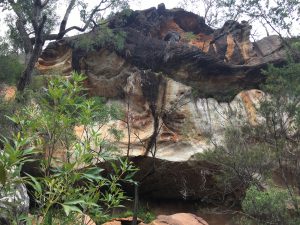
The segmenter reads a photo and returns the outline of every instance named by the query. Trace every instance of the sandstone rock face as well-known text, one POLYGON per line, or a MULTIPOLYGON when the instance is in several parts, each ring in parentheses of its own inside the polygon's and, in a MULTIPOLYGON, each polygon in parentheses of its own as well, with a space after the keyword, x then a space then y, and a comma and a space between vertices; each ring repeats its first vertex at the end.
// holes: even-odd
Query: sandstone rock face
MULTIPOLYGON (((157 8, 152 8, 142 11, 132 11, 130 15, 118 14, 111 20, 108 26, 115 32, 125 32, 124 48, 117 48, 114 42, 97 42, 101 34, 101 30, 95 30, 89 33, 68 38, 49 44, 36 65, 41 74, 61 73, 67 77, 73 69, 88 76, 86 83, 91 95, 104 97, 108 104, 117 104, 124 112, 124 118, 118 121, 112 121, 110 125, 123 131, 124 136, 118 143, 121 150, 126 153, 130 138, 130 156, 156 156, 158 162, 154 171, 141 186, 141 192, 153 197, 204 199, 212 188, 211 177, 213 166, 204 164, 195 166, 192 161, 194 155, 212 147, 217 143, 222 143, 224 130, 228 126, 237 126, 247 123, 256 124, 258 119, 256 109, 264 93, 257 89, 264 80, 261 70, 269 63, 279 64, 285 61, 283 46, 279 38, 275 36, 267 37, 255 43, 249 40, 251 26, 244 22, 227 21, 222 28, 214 30, 206 25, 203 18, 181 9, 168 10, 162 4, 157 8), (88 49, 80 45, 82 40, 95 40, 88 49), (206 185, 210 188, 201 188, 206 185)), ((142 157, 137 157, 137 164, 143 168, 144 175, 148 173, 153 164, 142 157)), ((106 135, 108 128, 104 126, 101 131, 106 135)), ((83 128, 77 127, 76 132, 80 134, 83 128)), ((145 179, 140 174, 140 180, 145 179)))
MULTIPOLYGON (((158 216, 158 218, 149 224, 148 225, 208 225, 208 223, 201 218, 196 216, 192 214, 186 213, 179 213, 174 215, 166 216, 162 215, 158 216)), ((146 225, 147 224, 140 224, 142 225, 146 225)))

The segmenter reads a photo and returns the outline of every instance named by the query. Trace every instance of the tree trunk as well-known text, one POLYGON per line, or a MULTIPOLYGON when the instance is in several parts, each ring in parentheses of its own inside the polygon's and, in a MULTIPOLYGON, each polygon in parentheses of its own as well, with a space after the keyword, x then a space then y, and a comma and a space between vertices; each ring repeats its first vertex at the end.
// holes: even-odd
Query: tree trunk
MULTIPOLYGON (((32 74, 33 71, 36 63, 37 62, 42 50, 43 44, 43 42, 39 42, 41 43, 36 43, 32 52, 28 58, 29 58, 28 62, 26 63, 26 67, 22 74, 17 86, 18 91, 23 92, 26 86, 31 82, 32 74)), ((26 57, 27 59, 27 56, 26 57)))
POLYGON ((135 184, 134 187, 134 195, 135 195, 134 199, 134 203, 133 216, 132 225, 137 225, 137 221, 138 215, 137 217, 138 209, 138 204, 139 200, 138 191, 138 184, 135 184))

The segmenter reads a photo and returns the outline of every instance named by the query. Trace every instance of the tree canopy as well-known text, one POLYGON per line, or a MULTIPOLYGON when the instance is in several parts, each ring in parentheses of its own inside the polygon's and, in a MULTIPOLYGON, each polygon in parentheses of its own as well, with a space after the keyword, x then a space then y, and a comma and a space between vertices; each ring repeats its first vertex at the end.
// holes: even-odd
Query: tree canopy
POLYGON ((285 36, 294 36, 299 35, 299 30, 295 29, 299 22, 300 8, 300 0, 275 0, 277 1, 269 0, 219 0, 215 1, 209 0, 183 0, 180 4, 180 6, 199 14, 204 17, 207 23, 213 27, 220 26, 227 20, 245 20, 254 25, 258 25, 259 29, 255 29, 261 31, 265 30, 267 35, 274 33, 285 36))
POLYGON ((67 34, 72 31, 84 32, 95 27, 99 26, 99 21, 104 18, 104 14, 110 11, 116 11, 128 7, 128 0, 102 0, 98 1, 94 4, 91 4, 90 1, 82 0, 43 0, 0 0, 0 10, 11 12, 6 20, 10 30, 10 36, 14 41, 19 43, 19 45, 26 55, 25 60, 25 69, 18 84, 18 89, 22 91, 31 80, 31 76, 34 66, 40 55, 45 42, 49 40, 58 40, 63 38, 67 34), (80 15, 78 15, 83 23, 83 26, 76 25, 68 27, 68 23, 71 13, 76 7, 79 9, 80 15), (56 10, 58 5, 61 5, 66 2, 67 6, 61 19, 56 10), (57 32, 54 29, 57 25, 59 28, 57 32))

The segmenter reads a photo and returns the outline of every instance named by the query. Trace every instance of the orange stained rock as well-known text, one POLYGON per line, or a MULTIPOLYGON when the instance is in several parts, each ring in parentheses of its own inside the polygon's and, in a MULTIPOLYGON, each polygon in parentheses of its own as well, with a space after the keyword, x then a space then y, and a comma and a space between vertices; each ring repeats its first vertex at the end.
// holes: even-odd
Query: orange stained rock
POLYGON ((0 95, 3 96, 4 100, 6 101, 10 101, 15 99, 16 93, 17 90, 15 86, 7 86, 2 90, 0 90, 0 95))
POLYGON ((250 41, 248 40, 249 41, 244 41, 240 44, 241 52, 246 63, 247 61, 248 63, 249 59, 251 59, 251 53, 252 45, 250 41))
POLYGON ((239 94, 241 98, 247 113, 249 122, 253 125, 256 125, 257 123, 257 112, 255 104, 255 102, 253 101, 258 100, 258 101, 262 98, 263 92, 258 90, 251 90, 247 91, 244 91, 239 94))
POLYGON ((168 21, 162 24, 160 31, 160 38, 164 38, 167 34, 167 33, 172 31, 177 33, 180 34, 182 43, 183 42, 188 42, 189 45, 195 46, 205 52, 208 52, 210 45, 211 39, 212 41, 212 37, 211 35, 199 34, 195 35, 195 39, 189 40, 187 40, 185 39, 186 33, 183 29, 181 29, 177 23, 173 20, 168 20, 168 21))
POLYGON ((204 52, 208 52, 211 44, 210 44, 212 40, 212 36, 211 35, 199 34, 198 34, 195 39, 191 40, 189 43, 189 44, 197 47, 203 51, 204 52))
POLYGON ((167 34, 168 32, 173 31, 179 33, 182 37, 185 32, 184 33, 184 29, 183 31, 174 20, 169 20, 167 21, 161 25, 160 34, 161 38, 164 38, 167 34))
POLYGON ((84 125, 76 125, 74 128, 74 132, 77 138, 81 138, 83 136, 84 130, 84 125))
POLYGON ((227 61, 230 61, 233 55, 235 46, 235 42, 231 34, 228 34, 227 37, 227 48, 226 55, 225 57, 227 61))

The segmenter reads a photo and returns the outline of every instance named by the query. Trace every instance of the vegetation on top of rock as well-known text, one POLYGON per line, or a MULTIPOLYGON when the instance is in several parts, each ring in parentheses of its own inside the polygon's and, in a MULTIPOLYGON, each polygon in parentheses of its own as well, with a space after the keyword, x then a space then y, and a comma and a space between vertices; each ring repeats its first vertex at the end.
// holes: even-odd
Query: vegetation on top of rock
POLYGON ((9 36, 14 43, 15 41, 15 46, 19 46, 25 54, 25 68, 18 83, 18 90, 24 91, 26 85, 30 83, 34 67, 43 49, 45 42, 51 40, 60 40, 71 31, 84 32, 92 28, 98 27, 101 22, 97 21, 99 18, 103 19, 103 14, 109 10, 116 10, 123 9, 128 7, 128 0, 102 0, 94 4, 91 10, 88 6, 88 1, 76 0, 69 1, 62 18, 59 18, 57 11, 57 5, 63 4, 63 1, 58 0, 52 1, 46 0, 20 1, 0 0, 0 10, 11 12, 5 22, 9 25, 9 36), (76 6, 79 7, 80 16, 79 16, 82 22, 82 26, 77 26, 66 27, 70 16, 76 6), (59 22, 59 29, 57 33, 52 33, 55 27, 59 22))
POLYGON ((100 29, 98 27, 98 30, 84 36, 83 35, 79 36, 76 38, 70 38, 72 39, 71 44, 73 48, 86 52, 91 52, 103 47, 108 48, 119 51, 123 50, 126 36, 127 35, 124 31, 113 30, 109 28, 105 25, 102 25, 100 29))

